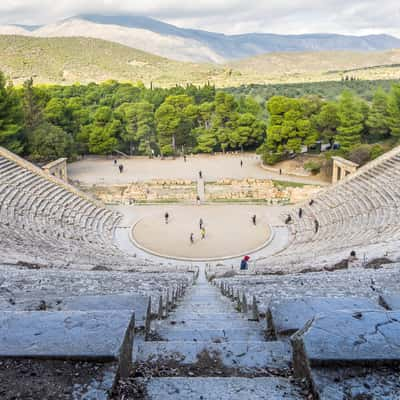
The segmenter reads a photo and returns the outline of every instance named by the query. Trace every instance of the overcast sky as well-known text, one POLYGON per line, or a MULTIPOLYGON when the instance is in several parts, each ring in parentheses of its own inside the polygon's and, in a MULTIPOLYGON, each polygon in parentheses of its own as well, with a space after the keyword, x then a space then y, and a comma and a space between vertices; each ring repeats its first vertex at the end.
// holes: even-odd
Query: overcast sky
POLYGON ((20 23, 25 24, 44 24, 82 13, 95 13, 109 15, 143 15, 152 17, 184 27, 190 27, 228 33, 261 32, 284 33, 294 34, 302 33, 328 32, 360 35, 378 33, 388 33, 400 37, 400 0, 232 0, 70 0, 0 0, 0 24, 20 23))

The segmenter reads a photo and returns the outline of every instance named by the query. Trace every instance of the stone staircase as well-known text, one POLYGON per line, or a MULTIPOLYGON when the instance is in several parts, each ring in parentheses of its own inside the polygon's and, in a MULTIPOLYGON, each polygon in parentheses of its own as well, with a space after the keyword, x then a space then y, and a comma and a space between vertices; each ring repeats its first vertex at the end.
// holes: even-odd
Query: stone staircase
POLYGON ((291 361, 291 348, 289 343, 278 341, 267 342, 265 338, 265 322, 249 321, 246 314, 240 314, 229 300, 221 295, 218 289, 208 283, 202 270, 196 283, 175 311, 167 318, 154 326, 153 341, 144 341, 136 343, 134 351, 135 377, 127 382, 121 382, 119 390, 126 390, 126 397, 135 393, 136 397, 152 400, 185 399, 228 399, 232 400, 247 399, 304 399, 308 391, 292 378, 291 361))

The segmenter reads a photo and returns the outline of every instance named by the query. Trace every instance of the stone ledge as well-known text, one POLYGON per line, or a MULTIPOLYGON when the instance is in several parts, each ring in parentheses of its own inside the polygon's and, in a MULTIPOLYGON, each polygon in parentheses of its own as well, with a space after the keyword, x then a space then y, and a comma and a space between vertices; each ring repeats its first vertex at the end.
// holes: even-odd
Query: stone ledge
POLYGON ((132 365, 132 353, 134 330, 134 317, 131 312, 123 311, 93 312, 78 312, 74 311, 54 312, 12 312, 2 311, 0 315, 0 358, 22 358, 50 360, 69 360, 99 362, 106 362, 117 361, 120 376, 128 376, 132 365))
POLYGON ((293 299, 274 299, 270 302, 267 314, 267 329, 269 333, 275 337, 285 336, 290 335, 303 328, 306 323, 318 314, 327 313, 334 311, 345 310, 383 310, 378 304, 369 298, 353 297, 334 298, 322 297, 304 297, 293 299))
POLYGON ((368 366, 398 364, 400 360, 400 312, 370 311, 361 311, 355 312, 343 311, 317 316, 292 337, 294 369, 297 376, 311 378, 311 371, 313 367, 330 367, 348 365, 368 366))

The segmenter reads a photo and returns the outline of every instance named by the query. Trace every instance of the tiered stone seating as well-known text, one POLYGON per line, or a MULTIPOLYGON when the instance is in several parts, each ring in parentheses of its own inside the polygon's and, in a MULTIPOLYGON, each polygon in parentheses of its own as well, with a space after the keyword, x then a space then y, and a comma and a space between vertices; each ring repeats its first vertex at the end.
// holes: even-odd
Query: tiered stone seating
POLYGON ((3 263, 15 263, 20 262, 70 268, 75 266, 80 268, 98 266, 108 266, 112 268, 137 264, 138 261, 120 251, 113 243, 114 231, 121 216, 102 207, 93 200, 70 185, 54 177, 4 149, 0 147, 0 234, 1 238, 0 245, 3 263))
POLYGON ((296 263, 298 268, 302 268, 305 264, 310 265, 312 260, 315 265, 337 261, 349 254, 351 250, 358 251, 360 255, 364 253, 371 258, 388 254, 392 254, 396 257, 400 254, 397 249, 400 236, 400 199, 399 195, 400 181, 400 147, 398 147, 373 162, 362 168, 356 173, 318 195, 311 206, 307 203, 300 206, 291 212, 292 222, 290 229, 293 237, 288 247, 277 256, 261 261, 257 265, 258 271, 268 270, 268 266, 291 264, 296 263), (298 214, 299 207, 304 210, 301 219, 298 214), (315 230, 315 219, 319 224, 319 231, 315 230))
POLYGON ((244 293, 250 304, 255 296, 258 308, 261 314, 266 314, 271 301, 276 300, 315 297, 340 298, 347 297, 362 297, 371 298, 377 303, 380 294, 394 294, 400 292, 400 269, 397 263, 376 270, 372 269, 356 268, 331 272, 315 272, 280 275, 241 275, 228 278, 218 278, 214 280, 218 286, 225 285, 227 291, 235 294, 239 293, 241 298, 244 293))

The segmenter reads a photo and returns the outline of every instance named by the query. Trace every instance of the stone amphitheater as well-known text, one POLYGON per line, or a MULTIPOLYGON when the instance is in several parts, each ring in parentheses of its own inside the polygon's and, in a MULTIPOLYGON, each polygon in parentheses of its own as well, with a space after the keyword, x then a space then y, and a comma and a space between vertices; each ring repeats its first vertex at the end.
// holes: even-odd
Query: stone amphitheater
POLYGON ((2 148, 0 154, 0 399, 121 399, 176 400, 309 399, 333 400, 352 399, 400 400, 400 146, 304 202, 288 208, 276 208, 281 215, 271 226, 273 239, 261 250, 254 253, 248 270, 239 270, 239 260, 234 258, 212 263, 181 261, 155 256, 135 248, 126 232, 131 230, 117 208, 107 208, 89 195, 2 148))

